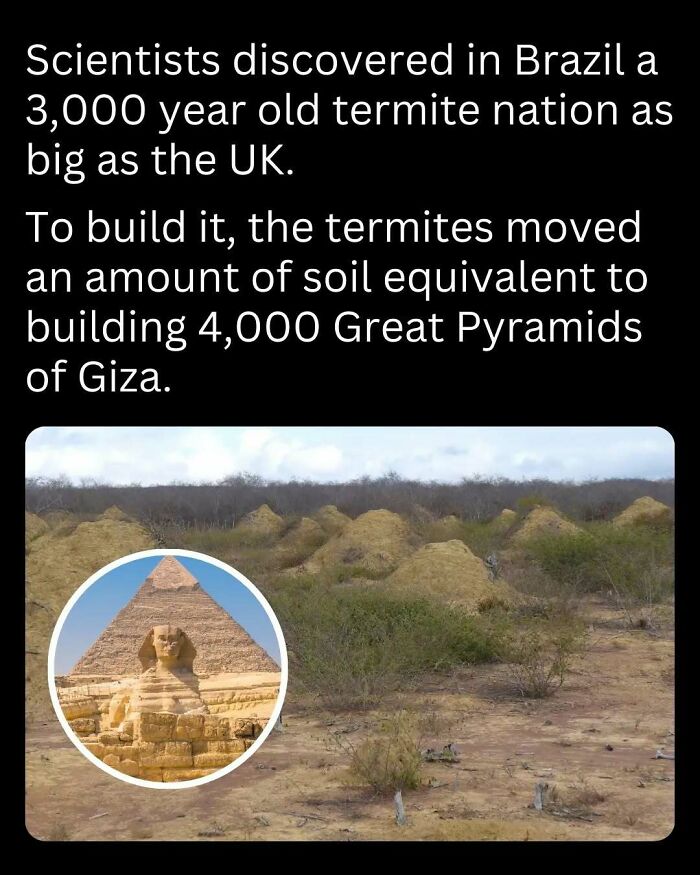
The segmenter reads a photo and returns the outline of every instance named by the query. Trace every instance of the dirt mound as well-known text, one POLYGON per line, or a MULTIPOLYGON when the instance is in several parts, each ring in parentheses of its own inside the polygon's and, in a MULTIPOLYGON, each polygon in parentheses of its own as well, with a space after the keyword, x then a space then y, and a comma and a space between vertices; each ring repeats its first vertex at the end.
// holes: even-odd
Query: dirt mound
POLYGON ((325 505, 316 512, 313 517, 328 535, 334 535, 340 532, 351 522, 351 518, 338 510, 335 505, 325 505))
POLYGON ((304 565, 304 570, 309 573, 317 573, 336 566, 356 568, 360 577, 363 571, 372 575, 388 574, 413 551, 410 526, 400 515, 383 509, 366 512, 352 521, 338 534, 317 550, 304 565))
POLYGON ((553 508, 544 506, 536 506, 526 517, 521 525, 512 536, 513 543, 523 543, 531 539, 547 535, 572 535, 581 531, 578 527, 558 514, 553 508))
POLYGON ((450 514, 439 519, 430 526, 430 535, 436 541, 442 540, 446 541, 460 538, 463 529, 462 522, 455 514, 450 514))
POLYGON ((128 521, 132 518, 115 505, 112 505, 102 513, 100 519, 122 521, 128 521))
POLYGON ((37 515, 29 512, 25 511, 25 548, 33 541, 50 530, 47 523, 37 515))
POLYGON ((420 526, 425 526, 435 523, 437 518, 435 514, 422 505, 417 503, 412 505, 409 515, 409 519, 414 523, 420 526))
POLYGON ((517 513, 511 509, 505 507, 492 521, 492 525, 502 530, 510 528, 515 522, 517 518, 517 513))
POLYGON ((272 536, 279 535, 283 530, 285 526, 284 520, 271 509, 268 504, 264 504, 255 510, 250 512, 243 517, 236 527, 239 530, 244 530, 254 535, 267 536, 272 536))
POLYGON ((648 496, 644 496, 637 499, 628 507, 613 519, 613 525, 618 526, 629 526, 647 522, 655 522, 670 519, 671 513, 671 508, 665 504, 654 499, 648 496))
POLYGON ((66 534, 74 531, 77 526, 81 521, 80 516, 67 511, 58 510, 45 513, 42 517, 47 524, 52 534, 66 534))
POLYGON ((298 565, 328 540, 328 535, 319 523, 309 517, 303 517, 298 523, 288 530, 272 550, 276 567, 280 569, 288 568, 298 565))
POLYGON ((446 603, 460 605, 471 611, 476 611, 480 602, 496 596, 507 602, 515 601, 515 593, 509 585, 501 580, 492 581, 482 560, 475 556, 463 542, 458 540, 450 540, 445 542, 427 544, 403 561, 396 571, 387 580, 387 586, 390 590, 407 595, 435 598, 446 603))
POLYGON ((27 608, 26 667, 26 693, 28 718, 44 716, 51 712, 46 679, 46 663, 49 640, 56 621, 68 598, 92 574, 108 563, 128 554, 156 546, 147 532, 138 523, 100 519, 93 522, 80 523, 70 534, 63 535, 55 529, 32 542, 26 561, 26 604, 27 608))
POLYGON ((314 520, 308 517, 302 517, 300 521, 285 533, 277 545, 278 548, 296 547, 305 545, 311 542, 317 547, 326 540, 326 533, 320 524, 314 520))

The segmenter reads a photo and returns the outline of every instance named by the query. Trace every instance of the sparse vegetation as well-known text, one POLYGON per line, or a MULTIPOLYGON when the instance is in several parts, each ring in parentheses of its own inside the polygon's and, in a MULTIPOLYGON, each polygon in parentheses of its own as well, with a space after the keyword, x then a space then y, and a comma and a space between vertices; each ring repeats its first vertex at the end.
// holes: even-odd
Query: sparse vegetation
POLYGON ((520 695, 532 698, 545 698, 551 696, 564 682, 576 655, 583 651, 584 635, 580 624, 571 619, 546 622, 540 620, 513 624, 505 634, 499 657, 507 664, 510 677, 520 695))
POLYGON ((456 665, 494 660, 496 653, 496 624, 466 614, 460 610, 422 599, 397 597, 369 588, 332 588, 307 575, 281 581, 267 593, 286 633, 291 659, 291 683, 307 692, 319 695, 326 706, 335 709, 367 708, 377 704, 387 692, 407 686, 422 672, 447 669, 456 665))
POLYGON ((541 537, 528 542, 526 549, 527 560, 531 562, 530 576, 539 572, 545 583, 549 583, 549 594, 558 587, 565 593, 580 595, 589 592, 603 592, 623 613, 629 626, 639 628, 654 627, 655 606, 672 596, 674 584, 673 534, 670 527, 657 524, 647 526, 642 524, 621 528, 599 523, 589 525, 584 532, 573 535, 541 537))
MULTIPOLYGON (((609 837, 655 837, 670 815, 674 763, 650 760, 662 737, 672 746, 672 665, 673 517, 613 526, 608 520, 639 494, 652 494, 671 505, 673 484, 623 481, 581 485, 469 480, 457 485, 409 483, 393 476, 347 484, 275 484, 243 476, 216 485, 131 488, 29 483, 29 507, 40 512, 42 535, 29 539, 29 571, 47 551, 42 570, 50 584, 40 590, 30 576, 27 605, 32 648, 27 650, 29 690, 45 687, 43 650, 62 602, 45 598, 61 584, 73 588, 89 573, 65 543, 77 526, 116 503, 150 531, 158 546, 190 548, 217 556, 247 574, 266 594, 281 621, 289 649, 290 688, 285 707, 285 734, 272 736, 290 754, 278 772, 272 742, 255 761, 282 803, 246 821, 238 811, 231 821, 231 793, 216 797, 210 817, 197 819, 192 835, 207 838, 289 837, 290 817, 298 818, 292 832, 326 839, 341 818, 343 833, 382 838, 380 818, 366 816, 367 795, 339 788, 337 778, 380 795, 430 785, 431 802, 409 797, 406 808, 415 838, 498 836, 513 828, 502 800, 512 797, 516 810, 532 802, 531 780, 552 780, 545 817, 527 819, 529 838, 580 837, 587 821, 609 837), (448 540, 456 553, 470 547, 474 571, 486 574, 486 558, 495 553, 498 570, 478 593, 465 565, 418 567, 412 581, 383 580, 434 544, 444 549, 448 540), (338 534, 361 512, 382 507, 400 513, 405 549, 391 553, 375 523, 346 546, 338 534), (549 505, 572 520, 580 531, 536 536, 518 544, 511 538, 534 505, 549 505), (600 711, 610 712, 639 747, 645 769, 627 777, 629 748, 601 727, 600 711), (274 534, 240 526, 243 516, 265 501, 278 517, 274 534), (318 548, 330 542, 343 546, 324 563, 309 562, 318 548), (600 748, 601 763, 581 774, 591 741, 600 748), (591 719, 581 730, 568 725, 570 698, 580 719, 591 719), (319 531, 317 510, 323 501, 340 507, 325 509, 330 522, 319 531), (495 789, 487 801, 472 789, 486 781, 495 789), (457 596, 472 592, 475 597, 456 608, 457 596), (499 520, 493 518, 504 505, 515 509, 499 520), (646 797, 640 810, 634 796, 646 797)), ((50 782, 74 804, 68 820, 97 835, 104 821, 89 822, 89 793, 60 783, 60 770, 46 770, 41 747, 32 757, 34 787, 50 782)), ((146 840, 168 835, 165 823, 152 824, 144 807, 122 815, 122 837, 146 840)), ((37 819, 35 833, 58 842, 72 839, 71 833, 50 810, 37 819)), ((391 824, 389 799, 382 801, 387 823, 391 824)), ((245 801, 244 784, 230 791, 245 801)))
POLYGON ((420 787, 422 758, 415 724, 404 711, 383 720, 379 733, 368 738, 356 745, 350 741, 336 737, 337 743, 350 758, 349 783, 370 787, 376 795, 394 793, 398 790, 411 790, 420 787))

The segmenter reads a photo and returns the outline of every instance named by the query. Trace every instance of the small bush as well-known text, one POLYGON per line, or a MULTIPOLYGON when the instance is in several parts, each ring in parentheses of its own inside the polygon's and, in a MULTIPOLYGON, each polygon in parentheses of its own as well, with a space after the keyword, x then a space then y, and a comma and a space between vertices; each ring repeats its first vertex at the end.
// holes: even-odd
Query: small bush
POLYGON ((409 790, 419 788, 421 781, 421 770, 422 758, 415 728, 404 711, 383 721, 380 734, 365 740, 356 746, 337 737, 339 746, 350 756, 349 776, 351 782, 369 787, 377 794, 392 794, 399 790, 409 790))
POLYGON ((576 654, 582 651, 584 640, 583 630, 579 624, 572 622, 558 624, 539 621, 523 626, 514 626, 506 637, 501 654, 502 660, 507 663, 510 676, 521 695, 533 698, 543 698, 551 696, 563 683, 576 654))

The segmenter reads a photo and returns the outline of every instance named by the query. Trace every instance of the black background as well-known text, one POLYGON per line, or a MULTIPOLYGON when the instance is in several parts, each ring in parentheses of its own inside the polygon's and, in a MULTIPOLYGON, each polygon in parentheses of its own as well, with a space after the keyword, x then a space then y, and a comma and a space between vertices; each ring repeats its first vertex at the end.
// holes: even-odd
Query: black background
POLYGON ((686 216, 692 203, 690 164, 693 103, 682 96, 692 76, 687 23, 665 8, 662 21, 587 13, 577 5, 565 17, 531 16, 515 23, 498 9, 488 23, 424 8, 415 18, 389 25, 378 16, 330 6, 322 19, 301 15, 280 22, 272 10, 261 10, 254 22, 238 10, 202 9, 199 21, 184 19, 155 28, 135 17, 123 34, 111 26, 107 9, 98 21, 25 23, 16 37, 9 82, 18 106, 4 132, 11 141, 18 195, 11 217, 11 281, 5 285, 5 337, 21 339, 7 375, 18 413, 11 422, 18 460, 26 434, 39 425, 606 425, 662 425, 675 436, 678 458, 679 562, 683 564, 684 451, 693 408, 689 398, 693 343, 693 231, 686 216), (97 266, 214 264, 230 258, 242 267, 290 258, 329 266, 368 256, 375 265, 451 265, 464 256, 475 266, 510 264, 523 257, 539 264, 617 263, 642 266, 649 274, 649 288, 640 296, 447 296, 426 306, 418 296, 308 296, 294 290, 285 296, 145 296, 29 295, 24 288, 29 266, 97 266), (44 93, 51 111, 68 92, 89 96, 106 91, 117 96, 136 91, 146 98, 219 100, 275 98, 290 90, 303 100, 313 91, 355 99, 420 99, 435 91, 459 100, 538 99, 565 91, 568 99, 617 99, 623 110, 635 100, 671 100, 676 121, 669 127, 636 128, 624 119, 617 128, 531 127, 344 128, 178 127, 171 137, 158 137, 152 126, 60 129, 54 136, 25 124, 28 93, 44 93), (89 207, 104 216, 127 216, 155 208, 166 215, 202 209, 243 217, 254 211, 319 220, 329 212, 345 216, 414 217, 426 210, 452 217, 494 217, 498 229, 506 216, 623 218, 642 211, 642 245, 518 247, 481 246, 385 247, 299 245, 220 252, 217 248, 54 245, 32 246, 25 210, 48 209, 54 214, 80 218, 89 207), (318 310, 325 329, 316 344, 246 344, 227 350, 188 331, 188 350, 172 354, 157 346, 31 346, 25 342, 26 308, 45 316, 132 307, 141 315, 186 315, 197 324, 215 308, 222 322, 244 309, 318 310), (605 317, 616 308, 643 321, 644 341, 634 344, 500 344, 488 354, 474 344, 342 344, 333 338, 332 313, 350 308, 365 316, 423 316, 477 308, 485 316, 583 316, 588 308, 605 317), (456 58, 466 43, 502 52, 501 77, 364 77, 239 79, 227 76, 227 53, 264 40, 271 49, 418 49, 429 52, 454 41, 456 58), (26 141, 42 149, 58 139, 67 148, 147 150, 173 138, 180 148, 218 151, 222 168, 212 177, 92 177, 82 185, 26 176, 26 141), (163 50, 183 50, 188 45, 221 52, 219 76, 139 78, 27 76, 25 48, 38 41, 52 48, 123 49, 159 42, 163 50), (116 359, 121 367, 158 367, 171 391, 159 394, 85 394, 74 380, 59 393, 31 394, 24 385, 28 368, 50 366, 56 358, 69 358, 74 374, 81 361, 116 359), (519 80, 512 74, 515 43, 535 43, 541 49, 597 50, 620 40, 630 69, 625 78, 533 77, 519 80), (230 142, 284 142, 294 174, 286 177, 235 177, 225 169, 230 142), (642 50, 656 51, 659 77, 634 76, 632 58, 642 50))

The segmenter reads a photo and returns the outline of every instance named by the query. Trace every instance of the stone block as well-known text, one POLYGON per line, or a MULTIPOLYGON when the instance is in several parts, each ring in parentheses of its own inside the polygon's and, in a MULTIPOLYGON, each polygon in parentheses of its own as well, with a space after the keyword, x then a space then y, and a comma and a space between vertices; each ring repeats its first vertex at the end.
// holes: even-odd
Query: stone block
POLYGON ((140 768, 138 763, 131 759, 123 759, 113 767, 119 770, 119 771, 128 775, 136 777, 139 776, 140 768))
POLYGON ((87 735, 94 734, 97 730, 96 723, 93 718, 79 718, 69 721, 72 729, 79 735, 87 735))
POLYGON ((71 702, 65 702, 61 703, 62 710, 66 719, 70 721, 75 719, 94 716, 98 713, 95 701, 90 699, 71 702))
POLYGON ((226 754, 233 753, 242 753, 245 749, 244 740, 240 739, 207 739, 192 742, 193 754, 208 753, 222 753, 226 754))
POLYGON ((207 739, 227 738, 229 733, 229 724, 228 720, 220 718, 214 715, 207 715, 204 717, 203 732, 203 737, 207 739))
POLYGON ((232 722, 232 731, 234 736, 238 738, 254 738, 259 735, 262 727, 253 720, 243 719, 237 719, 232 722))
POLYGON ((92 754, 102 760, 106 752, 105 750, 105 746, 99 743, 95 742, 84 742, 84 747, 92 754))
POLYGON ((209 769, 198 769, 194 768, 190 769, 184 768, 179 769, 163 769, 163 775, 162 780, 165 782, 192 780, 209 775, 218 770, 213 768, 209 769))
POLYGON ((138 747, 132 743, 120 743, 115 745, 103 745, 104 750, 103 752, 104 756, 109 755, 115 755, 119 757, 135 758, 135 755, 138 747))
POLYGON ((193 756, 194 766, 200 768, 221 768, 228 765, 236 759, 239 754, 233 753, 200 753, 193 756))
POLYGON ((159 782, 162 782, 163 778, 163 770, 160 768, 145 768, 141 767, 139 771, 138 777, 148 780, 159 782))
POLYGON ((135 726, 135 736, 145 741, 166 741, 174 738, 177 715, 165 713, 143 713, 139 715, 137 726, 135 726))
POLYGON ((157 744, 155 752, 139 750, 139 760, 142 767, 176 768, 181 767, 191 767, 193 763, 192 756, 192 747, 189 742, 177 741, 157 744))
POLYGON ((199 739, 203 737, 204 729, 204 715, 190 715, 184 714, 177 717, 175 732, 175 739, 190 740, 199 739))
POLYGON ((120 763, 120 757, 113 754, 107 754, 103 759, 104 764, 113 768, 117 768, 120 763))
POLYGON ((98 736, 99 742, 105 745, 118 745, 120 742, 119 733, 111 731, 106 732, 100 732, 98 736))
POLYGON ((134 726, 133 721, 124 721, 121 727, 120 734, 120 739, 132 739, 134 735, 134 726))

